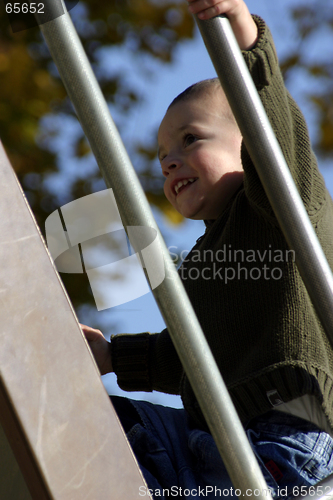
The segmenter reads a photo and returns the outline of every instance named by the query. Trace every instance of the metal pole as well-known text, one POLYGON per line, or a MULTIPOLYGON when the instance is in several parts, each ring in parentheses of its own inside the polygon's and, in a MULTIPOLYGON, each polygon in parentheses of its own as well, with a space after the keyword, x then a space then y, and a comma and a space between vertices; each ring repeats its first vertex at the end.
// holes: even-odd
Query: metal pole
POLYGON ((126 152, 83 48, 69 15, 66 11, 62 16, 40 26, 42 32, 67 91, 72 101, 84 131, 87 137, 107 186, 113 189, 124 226, 146 226, 155 228, 158 232, 160 245, 162 249, 166 273, 163 283, 153 290, 154 295, 184 368, 235 488, 242 490, 244 494, 247 489, 262 493, 255 498, 266 500, 271 498, 263 476, 209 347, 165 244, 161 237, 145 195, 126 152))
POLYGON ((207 21, 196 20, 205 44, 241 132, 247 149, 251 157, 289 247, 295 251, 296 263, 307 290, 328 337, 333 345, 333 278, 332 273, 291 174, 278 143, 230 25, 227 17, 219 16, 207 21))

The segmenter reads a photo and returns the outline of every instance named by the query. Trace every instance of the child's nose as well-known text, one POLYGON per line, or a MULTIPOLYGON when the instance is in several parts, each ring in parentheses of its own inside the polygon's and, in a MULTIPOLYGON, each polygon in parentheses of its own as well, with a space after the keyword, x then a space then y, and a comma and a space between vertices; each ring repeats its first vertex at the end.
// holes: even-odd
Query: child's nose
POLYGON ((175 170, 181 167, 182 163, 183 162, 179 159, 175 157, 170 158, 166 157, 162 162, 162 164, 163 174, 167 177, 171 171, 175 170))

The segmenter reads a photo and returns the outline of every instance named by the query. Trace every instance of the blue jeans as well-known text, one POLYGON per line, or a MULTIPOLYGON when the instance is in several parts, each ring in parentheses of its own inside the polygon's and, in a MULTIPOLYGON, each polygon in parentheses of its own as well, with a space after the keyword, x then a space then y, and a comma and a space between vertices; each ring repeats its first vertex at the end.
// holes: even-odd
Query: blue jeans
MULTIPOLYGON (((223 463, 213 439, 209 433, 190 427, 186 410, 170 408, 141 401, 135 401, 117 397, 110 397, 126 432, 148 486, 155 499, 174 497, 196 500, 201 497, 206 498, 235 497, 235 491, 223 463)), ((313 485, 333 473, 333 439, 326 433, 310 422, 288 414, 273 410, 248 422, 245 429, 246 433, 272 495, 274 499, 292 497, 305 492, 304 488, 313 485)), ((147 490, 142 487, 137 498, 147 497, 147 490)))

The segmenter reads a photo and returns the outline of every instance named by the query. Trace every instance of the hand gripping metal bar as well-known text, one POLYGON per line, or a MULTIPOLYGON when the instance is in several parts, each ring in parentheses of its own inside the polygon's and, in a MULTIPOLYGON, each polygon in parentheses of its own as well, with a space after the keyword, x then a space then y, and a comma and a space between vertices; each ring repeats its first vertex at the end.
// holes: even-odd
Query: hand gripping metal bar
POLYGON ((40 26, 49 49, 89 142, 107 186, 113 189, 124 226, 146 226, 155 228, 158 232, 159 243, 162 249, 166 273, 165 279, 153 292, 176 349, 233 483, 235 487, 243 491, 256 490, 256 498, 271 499, 267 486, 217 366, 180 279, 156 224, 145 195, 126 152, 83 48, 69 15, 65 10, 65 14, 40 26))
POLYGON ((311 223, 265 111, 228 20, 225 16, 219 16, 207 21, 196 19, 205 44, 241 132, 247 149, 251 157, 271 205, 290 248, 294 250, 296 263, 309 295, 329 339, 333 345, 333 279, 332 272, 311 223))

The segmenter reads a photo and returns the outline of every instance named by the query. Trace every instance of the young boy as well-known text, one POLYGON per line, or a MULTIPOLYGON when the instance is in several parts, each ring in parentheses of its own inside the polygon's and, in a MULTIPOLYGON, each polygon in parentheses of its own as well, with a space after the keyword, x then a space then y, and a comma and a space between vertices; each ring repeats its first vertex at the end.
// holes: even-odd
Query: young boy
MULTIPOLYGON (((158 132, 159 156, 165 181, 165 194, 174 207, 187 218, 205 220, 206 230, 180 268, 180 275, 211 348, 267 482, 275 497, 295 496, 333 472, 333 407, 333 351, 314 311, 296 267, 294 255, 286 244, 218 81, 213 79, 192 86, 171 102, 158 132)), ((156 390, 182 395, 184 411, 120 398, 112 399, 149 486, 157 499, 163 496, 163 488, 174 496, 193 498, 202 495, 211 498, 234 495, 231 483, 166 329, 159 334, 117 335, 108 344, 100 331, 81 325, 102 374, 113 371, 117 374, 119 386, 126 390, 156 390)), ((333 205, 317 167, 302 115, 285 88, 269 30, 260 18, 251 16, 244 2, 239 0, 188 0, 191 12, 206 20, 220 13, 227 15, 309 215, 332 267, 333 205)))

